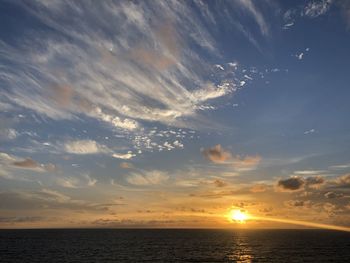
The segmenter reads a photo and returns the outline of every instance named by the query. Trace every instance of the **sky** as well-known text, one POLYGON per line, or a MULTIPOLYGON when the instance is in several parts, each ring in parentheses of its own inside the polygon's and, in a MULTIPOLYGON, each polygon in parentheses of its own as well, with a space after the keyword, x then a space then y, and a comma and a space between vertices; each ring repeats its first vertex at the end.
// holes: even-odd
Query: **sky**
POLYGON ((255 0, 207 1, 32 1, 2 0, 0 4, 0 228, 75 227, 222 227, 283 228, 295 226, 263 220, 251 220, 245 224, 238 224, 227 217, 232 209, 238 209, 256 217, 295 220, 350 227, 350 88, 350 2, 338 0, 300 1, 255 0))

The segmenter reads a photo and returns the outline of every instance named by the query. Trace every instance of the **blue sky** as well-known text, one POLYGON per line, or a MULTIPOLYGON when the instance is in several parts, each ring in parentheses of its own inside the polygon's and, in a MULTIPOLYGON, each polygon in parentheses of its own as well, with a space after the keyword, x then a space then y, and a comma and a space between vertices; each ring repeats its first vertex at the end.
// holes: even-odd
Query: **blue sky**
MULTIPOLYGON (((75 226, 195 226, 199 221, 201 226, 228 225, 223 215, 234 206, 263 215, 296 215, 296 219, 311 220, 318 216, 322 222, 346 225, 350 223, 349 183, 350 155, 349 91, 350 45, 350 5, 344 1, 328 0, 313 1, 234 0, 230 1, 34 1, 1 1, 0 22, 0 193, 1 227, 41 226, 50 227, 75 226)), ((265 227, 264 223, 256 223, 256 227, 265 227)))

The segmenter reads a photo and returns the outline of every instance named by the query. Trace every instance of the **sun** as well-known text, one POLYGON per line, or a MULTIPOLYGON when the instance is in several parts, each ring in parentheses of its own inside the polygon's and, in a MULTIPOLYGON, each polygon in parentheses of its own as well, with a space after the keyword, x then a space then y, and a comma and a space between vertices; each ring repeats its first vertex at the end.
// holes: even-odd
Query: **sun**
POLYGON ((241 210, 232 210, 230 213, 230 218, 231 220, 242 224, 246 222, 246 221, 249 217, 248 214, 241 210))

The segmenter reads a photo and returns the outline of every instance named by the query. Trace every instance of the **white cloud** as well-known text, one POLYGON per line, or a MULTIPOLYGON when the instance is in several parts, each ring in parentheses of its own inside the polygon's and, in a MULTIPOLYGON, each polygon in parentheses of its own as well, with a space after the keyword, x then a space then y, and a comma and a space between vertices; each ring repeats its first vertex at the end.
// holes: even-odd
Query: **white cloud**
POLYGON ((206 101, 209 100, 224 96, 236 90, 235 88, 235 84, 226 82, 222 84, 217 86, 216 86, 211 83, 209 83, 201 89, 196 91, 191 94, 193 101, 198 102, 206 101))
POLYGON ((108 152, 108 148, 106 146, 98 144, 96 141, 90 140, 78 140, 74 141, 69 141, 65 142, 64 147, 65 151, 72 154, 91 154, 104 153, 108 152))
POLYGON ((222 68, 224 67, 218 64, 216 64, 215 67, 220 70, 224 70, 223 71, 226 69, 222 68))
POLYGON ((312 1, 307 4, 304 9, 302 13, 302 15, 304 15, 313 18, 317 17, 326 13, 330 8, 333 1, 334 0, 322 0, 320 1, 312 1))
POLYGON ((322 174, 328 172, 324 170, 300 170, 298 171, 294 171, 294 174, 299 175, 317 175, 322 174))
POLYGON ((311 129, 304 132, 305 136, 307 134, 311 134, 317 131, 315 129, 311 129))
POLYGON ((90 114, 94 115, 99 118, 106 122, 110 123, 114 126, 118 128, 120 128, 128 130, 132 130, 136 129, 139 125, 138 125, 137 121, 130 119, 126 118, 125 117, 123 121, 120 117, 116 116, 114 116, 103 113, 101 109, 99 108, 97 108, 90 114))
POLYGON ((184 146, 182 143, 177 140, 173 142, 173 145, 178 148, 183 148, 184 146))
POLYGON ((125 160, 133 158, 135 156, 137 156, 131 152, 129 152, 124 154, 118 153, 116 153, 112 154, 113 157, 119 159, 125 159, 125 160))
POLYGON ((283 27, 283 29, 287 29, 291 28, 294 24, 294 22, 292 22, 285 24, 283 27))

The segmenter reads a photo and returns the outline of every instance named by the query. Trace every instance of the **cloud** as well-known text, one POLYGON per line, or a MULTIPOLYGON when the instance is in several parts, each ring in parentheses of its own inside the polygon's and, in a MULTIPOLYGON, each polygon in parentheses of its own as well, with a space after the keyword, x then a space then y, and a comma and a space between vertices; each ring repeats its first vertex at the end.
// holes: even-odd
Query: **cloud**
POLYGON ((253 186, 250 189, 251 192, 254 193, 261 193, 267 191, 268 187, 267 185, 263 184, 257 184, 253 186))
POLYGON ((322 174, 326 172, 325 170, 297 170, 299 171, 294 171, 294 174, 299 175, 315 175, 322 174))
POLYGON ((277 188, 281 191, 297 191, 302 189, 305 183, 305 181, 303 178, 295 176, 287 179, 280 179, 277 183, 277 188))
POLYGON ((137 156, 131 152, 129 152, 124 154, 116 153, 112 154, 112 155, 114 158, 127 160, 133 158, 135 156, 137 156))
POLYGON ((213 180, 215 181, 213 182, 216 187, 224 187, 228 185, 227 183, 219 179, 215 179, 217 180, 213 180))
POLYGON ((109 209, 110 205, 101 204, 97 203, 93 203, 80 200, 73 199, 68 196, 56 191, 48 189, 42 189, 39 191, 24 191, 18 192, 14 191, 4 192, 0 192, 0 208, 8 210, 22 210, 45 209, 52 209, 54 210, 61 209, 77 211, 81 210, 86 211, 105 211, 109 209))
POLYGON ((222 145, 215 145, 214 147, 205 149, 202 152, 205 157, 209 160, 215 163, 224 163, 231 159, 232 157, 231 153, 227 151, 224 150, 221 146, 222 145))
POLYGON ((119 166, 120 167, 124 169, 130 169, 134 167, 131 163, 125 162, 121 162, 119 166))
MULTIPOLYGON (((44 1, 36 1, 32 3, 20 2, 13 3, 27 15, 51 30, 41 30, 29 24, 24 26, 33 32, 26 37, 26 42, 18 41, 15 46, 0 40, 1 84, 9 88, 0 90, 0 106, 12 112, 25 112, 41 124, 63 121, 75 126, 78 121, 97 124, 99 129, 107 129, 115 135, 123 136, 131 144, 128 150, 138 147, 141 151, 153 149, 157 150, 183 148, 185 140, 170 137, 166 146, 159 142, 160 137, 154 138, 147 134, 151 127, 157 126, 198 130, 208 127, 208 115, 204 112, 217 109, 217 105, 234 94, 241 88, 240 84, 243 78, 236 62, 229 65, 224 61, 217 36, 210 26, 220 27, 219 23, 231 31, 236 31, 249 41, 259 46, 254 37, 256 31, 255 22, 262 35, 267 36, 269 32, 269 27, 261 10, 268 11, 269 6, 263 7, 252 1, 221 2, 209 9, 206 2, 196 1, 192 3, 175 1, 120 2, 116 1, 98 3, 67 1, 63 4, 48 4, 44 1), (253 19, 252 28, 241 25, 239 21, 244 16, 253 19), (214 65, 221 65, 221 70, 216 69, 214 65)), ((87 149, 81 150, 67 146, 68 151, 77 154, 88 154, 87 149)), ((81 138, 70 135, 73 141, 81 138)), ((100 145, 105 144, 95 138, 100 145)), ((53 131, 55 136, 60 131, 53 131)), ((102 150, 95 147, 95 152, 102 150)))
POLYGON ((286 24, 283 26, 283 30, 284 28, 285 30, 291 28, 294 24, 294 22, 291 22, 286 24))
POLYGON ((17 161, 13 162, 13 165, 21 168, 25 168, 32 169, 37 168, 41 165, 40 164, 33 160, 29 158, 26 159, 21 161, 17 161))
POLYGON ((55 179, 55 183, 60 186, 62 187, 75 189, 82 188, 90 187, 95 186, 98 181, 98 180, 90 176, 89 174, 83 173, 83 174, 72 177, 66 176, 62 177, 64 176, 56 177, 55 179))
POLYGON ((52 99, 60 106, 65 108, 71 106, 71 105, 73 98, 74 93, 73 89, 69 86, 68 85, 65 85, 61 86, 57 86, 53 88, 53 90, 52 99))
POLYGON ((314 133, 317 131, 315 129, 311 129, 304 132, 305 135, 314 133))
POLYGON ((57 166, 51 163, 42 164, 30 158, 22 159, 16 156, 10 155, 6 153, 1 153, 0 151, 0 167, 3 166, 4 168, 11 169, 9 168, 24 169, 31 170, 39 172, 53 172, 57 170, 57 166))
POLYGON ((92 187, 90 186, 95 186, 98 181, 97 179, 93 178, 88 174, 84 174, 83 177, 84 178, 85 178, 87 182, 87 186, 92 187))
POLYGON ((234 167, 241 171, 246 170, 250 170, 256 167, 261 161, 261 156, 257 155, 255 156, 246 156, 240 157, 242 156, 237 156, 233 159, 233 163, 234 167))
POLYGON ((322 185, 324 185, 326 181, 323 177, 319 176, 316 176, 312 177, 307 177, 305 180, 306 186, 313 188, 317 188, 321 186, 322 185))
POLYGON ((350 168, 350 164, 349 163, 347 164, 335 165, 329 166, 329 169, 340 170, 346 169, 350 168))
POLYGON ((254 156, 243 156, 237 155, 233 156, 230 152, 224 149, 223 149, 221 145, 214 145, 216 146, 210 148, 204 149, 202 149, 202 153, 204 157, 211 161, 211 162, 219 164, 231 164, 235 169, 243 171, 244 170, 249 170, 254 168, 260 163, 261 159, 262 158, 258 155, 254 156))
POLYGON ((169 178, 168 174, 161 171, 155 170, 151 171, 147 171, 140 173, 131 173, 126 179, 129 184, 140 186, 144 186, 157 185, 165 183, 169 178))
POLYGON ((302 15, 309 16, 307 17, 313 18, 317 17, 326 13, 330 8, 333 1, 334 0, 322 0, 318 1, 312 1, 307 4, 304 9, 302 13, 302 15))
POLYGON ((350 174, 346 174, 342 176, 337 178, 335 181, 338 185, 342 187, 346 187, 350 186, 350 174))
POLYGON ((45 217, 37 216, 14 216, 12 217, 0 217, 0 223, 12 223, 10 224, 17 223, 29 223, 42 221, 46 219, 45 217))
POLYGON ((333 192, 329 191, 331 192, 327 192, 323 195, 328 199, 331 199, 340 198, 344 196, 344 194, 342 193, 337 193, 333 192))
POLYGON ((18 134, 18 133, 15 129, 9 128, 4 128, 6 129, 0 128, 0 140, 13 140, 17 138, 18 134))
POLYGON ((307 201, 303 200, 288 200, 290 201, 286 201, 285 204, 288 207, 303 207, 301 208, 305 207, 310 208, 312 206, 312 202, 308 200, 307 201))
POLYGON ((93 154, 104 153, 108 152, 108 148, 106 146, 98 144, 96 141, 90 140, 77 140, 75 141, 69 141, 65 142, 64 147, 64 149, 67 153, 76 154, 82 155, 87 154, 93 154))
MULTIPOLYGON (((202 54, 209 54, 218 58, 219 52, 215 47, 216 41, 204 22, 210 15, 202 17, 194 11, 194 7, 186 2, 144 2, 140 3, 126 2, 101 2, 98 9, 93 3, 77 3, 72 1, 65 5, 49 5, 41 1, 32 3, 19 3, 23 9, 49 27, 54 29, 54 35, 48 31, 35 31, 28 37, 24 45, 10 46, 4 42, 0 42, 1 60, 10 62, 3 65, 1 81, 5 82, 11 91, 2 90, 1 97, 18 106, 32 110, 38 114, 56 120, 67 119, 74 120, 85 116, 109 123, 115 128, 121 130, 134 130, 143 126, 143 122, 157 122, 178 127, 193 125, 193 121, 198 119, 199 109, 203 110, 204 104, 214 99, 225 96, 235 91, 234 78, 218 77, 219 81, 211 82, 206 77, 213 71, 202 54), (200 47, 205 53, 201 53, 195 46, 200 47), (68 72, 67 66, 74 69, 68 72)), ((252 2, 244 3, 240 4, 255 17, 263 32, 267 33, 264 19, 252 2)))
POLYGON ((254 4, 254 2, 250 0, 238 0, 238 1, 242 7, 244 7, 254 18, 256 22, 259 26, 261 33, 266 36, 267 35, 269 34, 269 29, 268 25, 265 20, 262 14, 256 7, 254 4))
POLYGON ((302 60, 303 59, 304 53, 302 52, 301 53, 294 55, 299 59, 297 60, 302 60))

